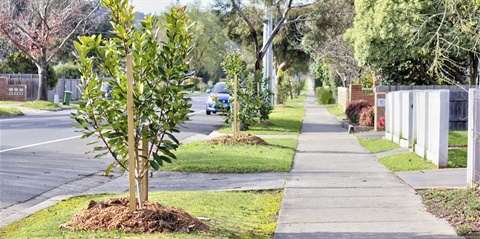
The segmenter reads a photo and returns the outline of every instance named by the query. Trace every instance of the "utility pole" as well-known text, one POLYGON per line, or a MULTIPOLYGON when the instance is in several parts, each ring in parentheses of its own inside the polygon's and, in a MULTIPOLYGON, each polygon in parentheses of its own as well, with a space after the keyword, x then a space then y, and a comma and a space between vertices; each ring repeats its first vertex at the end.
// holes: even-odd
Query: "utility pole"
MULTIPOLYGON (((268 87, 271 92, 273 92, 273 95, 270 101, 272 106, 276 103, 275 101, 276 87, 274 74, 273 63, 273 44, 270 44, 263 58, 263 69, 264 77, 269 79, 268 87)), ((271 11, 271 7, 266 5, 265 6, 264 12, 265 16, 263 34, 263 44, 265 45, 269 38, 272 33, 273 23, 271 11)))

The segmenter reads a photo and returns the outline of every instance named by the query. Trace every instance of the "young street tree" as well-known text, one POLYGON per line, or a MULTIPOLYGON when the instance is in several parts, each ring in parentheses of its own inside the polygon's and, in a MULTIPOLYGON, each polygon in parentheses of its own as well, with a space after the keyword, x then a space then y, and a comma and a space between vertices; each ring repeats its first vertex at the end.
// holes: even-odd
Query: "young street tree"
POLYGON ((151 15, 142 21, 140 27, 135 28, 133 21, 136 15, 127 0, 103 0, 104 5, 112 11, 113 36, 109 39, 102 39, 101 35, 80 38, 80 42, 75 42, 78 61, 82 75, 82 103, 74 117, 84 132, 83 138, 93 136, 99 140, 90 143, 96 145, 92 151, 102 151, 95 157, 99 157, 110 154, 115 161, 106 169, 107 174, 116 165, 128 171, 132 164, 128 165, 129 153, 128 133, 127 114, 127 78, 125 66, 127 54, 133 55, 133 97, 134 141, 133 146, 134 170, 128 172, 135 175, 136 187, 139 200, 139 208, 143 207, 143 201, 147 199, 148 171, 150 167, 156 170, 165 162, 169 163, 176 158, 172 152, 180 144, 173 134, 179 131, 179 125, 188 119, 191 105, 186 94, 188 87, 184 84, 187 76, 190 48, 189 21, 183 9, 172 9, 171 14, 166 14, 166 31, 163 43, 158 42, 160 31, 155 27, 151 15), (112 86, 112 92, 105 96, 102 86, 104 82, 112 86), (102 79, 95 68, 107 77, 102 79))
POLYGON ((0 38, 6 39, 10 44, 23 53, 34 62, 38 69, 39 79, 38 100, 48 100, 47 71, 48 64, 59 50, 65 45, 68 40, 79 28, 84 23, 86 18, 90 16, 95 12, 99 5, 99 1, 73 0, 2 0, 0 7, 0 38))

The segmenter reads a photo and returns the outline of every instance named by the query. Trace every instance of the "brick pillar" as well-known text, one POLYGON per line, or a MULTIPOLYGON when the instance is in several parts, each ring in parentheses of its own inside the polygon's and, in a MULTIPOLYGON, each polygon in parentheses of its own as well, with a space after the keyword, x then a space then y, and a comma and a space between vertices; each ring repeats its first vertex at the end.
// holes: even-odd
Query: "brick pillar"
POLYGON ((385 116, 385 100, 386 94, 382 92, 378 92, 380 93, 375 93, 375 101, 374 99, 375 105, 374 107, 375 111, 375 118, 374 127, 375 131, 384 131, 385 129, 386 128, 380 129, 378 126, 378 120, 383 117, 385 116))

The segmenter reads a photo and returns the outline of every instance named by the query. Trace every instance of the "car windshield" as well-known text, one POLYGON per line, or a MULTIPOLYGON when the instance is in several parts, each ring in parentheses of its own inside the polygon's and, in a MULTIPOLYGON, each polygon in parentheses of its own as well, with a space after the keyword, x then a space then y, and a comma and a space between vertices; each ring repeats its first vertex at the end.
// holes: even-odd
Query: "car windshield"
POLYGON ((226 84, 216 84, 213 89, 212 92, 215 93, 219 93, 228 94, 230 93, 229 89, 226 88, 226 84))

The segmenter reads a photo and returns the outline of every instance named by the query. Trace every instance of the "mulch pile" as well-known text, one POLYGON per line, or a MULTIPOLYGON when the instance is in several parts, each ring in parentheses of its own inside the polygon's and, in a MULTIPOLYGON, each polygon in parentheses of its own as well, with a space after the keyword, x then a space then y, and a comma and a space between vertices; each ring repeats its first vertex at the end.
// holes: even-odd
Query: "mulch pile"
POLYGON ((262 138, 249 134, 242 134, 235 138, 230 135, 219 136, 207 141, 207 143, 212 144, 219 144, 236 145, 240 144, 257 145, 265 145, 269 144, 262 139, 262 138))
POLYGON ((129 198, 114 198, 99 202, 91 201, 86 209, 84 209, 65 224, 60 225, 60 228, 73 230, 78 229, 93 231, 98 230, 113 230, 122 231, 126 233, 148 233, 193 232, 205 232, 209 230, 209 227, 180 208, 166 207, 158 203, 145 202, 144 207, 133 212, 129 212, 129 198))

